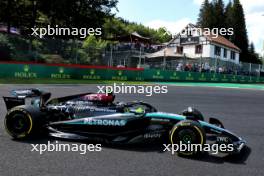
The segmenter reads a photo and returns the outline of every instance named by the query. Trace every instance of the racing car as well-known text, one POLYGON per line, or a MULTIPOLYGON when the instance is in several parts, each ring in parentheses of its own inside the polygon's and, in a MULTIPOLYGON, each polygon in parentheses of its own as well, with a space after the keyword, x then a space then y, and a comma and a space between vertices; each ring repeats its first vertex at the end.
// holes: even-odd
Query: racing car
MULTIPOLYGON (((50 99, 52 93, 36 89, 20 89, 11 91, 13 96, 3 97, 6 105, 7 111, 5 118, 5 128, 9 135, 16 139, 25 139, 42 134, 46 134, 53 137, 68 139, 84 139, 105 142, 113 144, 122 144, 141 143, 158 140, 165 143, 178 144, 182 142, 186 144, 233 144, 234 150, 229 154, 239 153, 246 144, 245 140, 228 130, 224 128, 223 124, 217 119, 211 117, 207 123, 201 112, 191 107, 190 107, 178 114, 161 112, 150 104, 142 101, 128 102, 114 102, 115 95, 111 93, 86 93, 50 99)), ((178 153, 184 155, 196 155, 202 151, 179 151, 178 153)))

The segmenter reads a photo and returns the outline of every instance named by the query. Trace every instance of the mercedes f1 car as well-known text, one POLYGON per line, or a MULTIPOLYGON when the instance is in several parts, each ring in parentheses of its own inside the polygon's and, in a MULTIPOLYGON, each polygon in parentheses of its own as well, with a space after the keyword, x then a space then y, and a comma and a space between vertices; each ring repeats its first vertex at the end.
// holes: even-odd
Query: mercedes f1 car
MULTIPOLYGON (((211 117, 207 123, 202 114, 197 110, 190 107, 179 114, 159 112, 156 108, 147 103, 138 101, 126 103, 114 103, 114 94, 99 94, 87 93, 57 98, 50 99, 51 93, 45 92, 38 89, 25 89, 23 90, 16 90, 12 91, 13 97, 3 97, 8 111, 5 118, 5 128, 9 135, 16 139, 25 139, 43 133, 57 138, 76 139, 86 139, 112 143, 125 144, 142 142, 146 141, 159 140, 173 144, 178 144, 182 141, 189 144, 233 144, 235 150, 231 153, 239 153, 245 145, 245 141, 225 128, 219 120, 211 117)), ((199 151, 181 151, 180 154, 195 155, 199 151)))

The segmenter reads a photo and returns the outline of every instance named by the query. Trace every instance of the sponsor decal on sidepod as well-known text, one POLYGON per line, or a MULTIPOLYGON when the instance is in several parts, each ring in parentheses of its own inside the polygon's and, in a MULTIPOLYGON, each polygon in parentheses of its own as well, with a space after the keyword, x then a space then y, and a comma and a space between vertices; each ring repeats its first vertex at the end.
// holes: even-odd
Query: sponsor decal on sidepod
POLYGON ((125 126, 126 122, 125 120, 102 120, 98 119, 100 120, 90 119, 84 119, 84 124, 95 125, 111 126, 125 126))

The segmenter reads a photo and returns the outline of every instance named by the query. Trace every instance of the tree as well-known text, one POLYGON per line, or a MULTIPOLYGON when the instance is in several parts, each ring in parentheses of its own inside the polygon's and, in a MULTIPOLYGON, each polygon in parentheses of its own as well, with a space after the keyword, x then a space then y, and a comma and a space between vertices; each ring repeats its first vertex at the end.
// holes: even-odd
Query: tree
POLYGON ((169 42, 167 41, 171 40, 172 36, 170 34, 169 35, 167 31, 168 31, 164 26, 163 28, 159 28, 156 33, 156 37, 158 41, 159 39, 160 43, 169 42))
POLYGON ((82 47, 78 52, 79 56, 80 54, 80 61, 81 59, 82 63, 93 64, 100 64, 101 61, 102 63, 102 52, 107 45, 108 45, 108 41, 102 40, 103 39, 98 39, 94 36, 90 36, 86 38, 82 45, 82 47))
POLYGON ((213 4, 209 3, 209 0, 205 0, 202 5, 200 9, 200 11, 198 19, 197 25, 203 28, 212 28, 213 26, 212 24, 214 23, 213 12, 212 5, 213 4))
POLYGON ((261 59, 260 61, 259 56, 255 51, 255 47, 253 42, 251 42, 249 46, 248 53, 248 57, 252 64, 253 63, 258 64, 262 64, 261 59))
POLYGON ((121 18, 110 18, 112 19, 107 19, 104 25, 104 38, 113 38, 117 36, 122 36, 131 34, 131 33, 136 31, 137 32, 142 36, 151 38, 152 42, 155 43, 161 43, 168 42, 171 38, 171 36, 170 35, 166 33, 165 28, 160 28, 156 30, 154 29, 152 29, 141 24, 139 24, 132 22, 127 21, 121 18))
POLYGON ((0 34, 0 60, 11 60, 12 56, 14 52, 14 48, 12 44, 8 39, 6 35, 0 34))
POLYGON ((225 6, 223 2, 223 0, 214 0, 214 1, 210 3, 209 0, 205 0, 201 7, 199 15, 197 25, 203 28, 211 28, 209 29, 216 28, 222 28, 226 26, 225 23, 225 6))
POLYGON ((109 18, 108 20, 107 18, 103 26, 103 31, 104 29, 103 35, 104 35, 103 37, 108 39, 109 38, 113 38, 118 36, 127 35, 128 33, 128 31, 126 29, 126 23, 120 18, 109 18))
POLYGON ((198 19, 198 25, 201 27, 206 28, 204 27, 211 28, 233 28, 234 34, 235 35, 229 36, 224 36, 227 38, 233 43, 241 49, 240 60, 243 62, 252 62, 255 60, 251 60, 248 51, 249 46, 248 42, 248 38, 246 25, 244 11, 242 6, 239 0, 233 0, 233 4, 230 0, 226 7, 225 6, 223 0, 214 0, 210 4, 209 0, 205 0, 201 7, 200 12, 198 19))
POLYGON ((225 26, 225 6, 223 2, 223 0, 214 0, 212 4, 213 12, 212 11, 213 16, 211 17, 215 18, 213 20, 212 27, 215 28, 224 28, 225 26))
POLYGON ((251 42, 249 46, 249 50, 248 48, 249 53, 253 53, 251 54, 255 53, 255 47, 253 42, 251 42))
POLYGON ((241 5, 239 0, 234 0, 234 2, 231 15, 233 16, 230 17, 232 20, 232 26, 234 30, 234 34, 231 38, 231 42, 232 42, 241 49, 241 51, 240 60, 243 62, 251 62, 250 58, 248 56, 248 50, 249 46, 248 43, 248 39, 246 25, 244 11, 242 5, 241 5))
POLYGON ((14 11, 15 1, 13 0, 1 0, 0 3, 0 22, 2 22, 6 23, 7 27, 7 32, 10 33, 11 25, 12 27, 12 23, 14 20, 13 16, 14 17, 16 12, 14 11))
POLYGON ((18 27, 28 32, 30 31, 30 29, 36 26, 40 27, 49 25, 53 26, 57 25, 61 27, 78 28, 84 27, 89 28, 93 27, 94 28, 102 27, 104 23, 106 18, 113 16, 111 9, 116 7, 118 0, 53 0, 19 0, 21 1, 13 0, 0 0, 0 22, 6 23, 8 27, 8 31, 10 31, 11 26, 18 27))
MULTIPOLYGON (((233 24, 232 26, 233 22, 233 13, 232 15, 233 11, 233 5, 231 1, 230 0, 225 9, 224 17, 225 15, 225 27, 228 28, 232 28, 233 24)), ((231 41, 232 36, 228 35, 224 36, 231 41)))
POLYGON ((51 0, 47 0, 45 1, 40 1, 40 6, 41 12, 47 15, 48 18, 51 25, 57 25, 70 27, 74 27, 78 28, 83 27, 89 28, 90 27, 96 28, 97 27, 102 27, 106 17, 112 16, 111 9, 116 7, 118 0, 102 0, 98 1, 92 0, 55 0, 57 1, 51 0))

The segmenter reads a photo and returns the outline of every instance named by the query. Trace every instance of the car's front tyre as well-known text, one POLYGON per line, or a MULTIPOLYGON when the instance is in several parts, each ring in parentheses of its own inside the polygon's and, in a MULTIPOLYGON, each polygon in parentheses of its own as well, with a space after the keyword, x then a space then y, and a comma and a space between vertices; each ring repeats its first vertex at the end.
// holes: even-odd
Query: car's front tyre
POLYGON ((174 126, 170 132, 170 141, 172 145, 177 145, 178 149, 176 152, 180 155, 187 156, 194 156, 199 154, 202 152, 202 148, 206 141, 206 136, 204 131, 200 124, 198 122, 190 120, 184 120, 174 125, 174 126))

